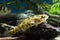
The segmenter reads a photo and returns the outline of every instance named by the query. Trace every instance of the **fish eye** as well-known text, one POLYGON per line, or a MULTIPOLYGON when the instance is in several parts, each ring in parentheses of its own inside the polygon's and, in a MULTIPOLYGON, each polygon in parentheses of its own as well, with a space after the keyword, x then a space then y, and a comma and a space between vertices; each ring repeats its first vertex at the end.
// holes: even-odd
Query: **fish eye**
POLYGON ((45 16, 41 16, 41 18, 45 18, 45 16))

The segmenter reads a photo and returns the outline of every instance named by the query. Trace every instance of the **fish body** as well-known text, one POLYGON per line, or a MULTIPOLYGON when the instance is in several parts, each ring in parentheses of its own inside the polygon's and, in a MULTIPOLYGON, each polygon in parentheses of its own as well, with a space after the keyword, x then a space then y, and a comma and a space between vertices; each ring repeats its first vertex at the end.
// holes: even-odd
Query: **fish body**
POLYGON ((48 20, 48 15, 42 14, 40 15, 36 15, 28 18, 24 20, 13 29, 9 31, 8 32, 9 35, 6 36, 10 36, 16 33, 21 30, 24 31, 25 31, 33 26, 36 26, 37 28, 37 25, 42 23, 46 22, 47 18, 48 20))

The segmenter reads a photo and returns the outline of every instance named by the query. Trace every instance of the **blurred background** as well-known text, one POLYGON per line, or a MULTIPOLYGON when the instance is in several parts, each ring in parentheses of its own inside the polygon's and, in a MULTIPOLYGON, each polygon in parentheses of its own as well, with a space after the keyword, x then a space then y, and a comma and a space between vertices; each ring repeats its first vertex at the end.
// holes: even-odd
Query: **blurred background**
MULTIPOLYGON (((11 11, 12 9, 12 13, 15 13, 24 12, 28 9, 26 7, 28 6, 27 2, 31 2, 28 0, 0 0, 0 7, 3 7, 1 6, 9 8, 11 11)), ((52 0, 31 0, 32 2, 32 3, 36 2, 34 3, 38 2, 36 3, 40 2, 39 3, 45 2, 51 5, 53 4, 52 0)), ((30 6, 30 3, 29 4, 30 6)), ((33 5, 33 4, 32 4, 32 5, 33 5)))
MULTIPOLYGON (((22 38, 26 37, 26 39, 29 37, 30 38, 32 36, 32 37, 35 37, 30 39, 34 39, 36 37, 36 39, 35 40, 37 40, 38 37, 40 39, 39 37, 41 37, 44 38, 45 40, 48 40, 47 38, 49 37, 49 40, 50 40, 51 38, 55 38, 56 36, 58 36, 56 40, 58 39, 58 40, 60 40, 59 38, 60 38, 60 36, 57 35, 60 35, 60 0, 0 0, 0 37, 3 37, 8 35, 3 35, 5 32, 10 30, 17 26, 17 24, 21 23, 25 19, 29 17, 39 14, 40 15, 40 14, 47 14, 49 17, 46 24, 43 24, 41 25, 39 24, 38 28, 34 28, 33 26, 31 31, 31 29, 29 29, 23 33, 26 33, 26 34, 24 34, 22 33, 24 37, 22 37, 22 38), (56 27, 58 29, 58 31, 56 29, 54 29, 52 27, 56 27), (48 27, 50 26, 51 28, 45 28, 45 26, 48 27), (4 24, 7 24, 7 25, 4 25, 4 24), (1 26, 1 25, 4 25, 4 26, 1 26), (43 28, 41 28, 43 26, 43 28), (36 31, 36 29, 38 30, 36 31), (27 34, 29 34, 28 36, 27 34), (44 30, 41 30, 44 29, 44 30), (7 25, 9 25, 7 26, 7 25), (43 32, 43 31, 45 31, 43 32), (34 34, 34 33, 36 33, 34 34), (41 34, 43 34, 41 35, 41 34), (46 36, 46 35, 48 35, 46 36), (40 27, 40 28, 39 27, 40 27), (40 32, 40 33, 39 32, 40 32), (30 35, 31 35, 31 36, 30 35), (29 36, 30 36, 30 37, 29 36), (36 37, 37 36, 37 37, 36 37)), ((21 38, 20 36, 20 32, 16 33, 15 35, 12 34, 13 36, 19 36, 18 39, 21 38)))

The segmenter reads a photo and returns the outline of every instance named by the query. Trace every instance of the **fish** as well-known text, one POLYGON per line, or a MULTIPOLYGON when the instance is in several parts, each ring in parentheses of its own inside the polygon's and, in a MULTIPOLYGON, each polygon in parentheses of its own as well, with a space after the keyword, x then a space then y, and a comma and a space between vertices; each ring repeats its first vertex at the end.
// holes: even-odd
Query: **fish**
POLYGON ((39 15, 35 15, 31 17, 27 18, 20 23, 13 29, 5 33, 6 37, 7 36, 11 36, 19 31, 23 31, 23 32, 32 27, 35 26, 37 27, 39 24, 46 22, 46 20, 47 20, 49 16, 45 14, 41 14, 39 15), (9 35, 7 35, 7 34, 8 34, 9 35))

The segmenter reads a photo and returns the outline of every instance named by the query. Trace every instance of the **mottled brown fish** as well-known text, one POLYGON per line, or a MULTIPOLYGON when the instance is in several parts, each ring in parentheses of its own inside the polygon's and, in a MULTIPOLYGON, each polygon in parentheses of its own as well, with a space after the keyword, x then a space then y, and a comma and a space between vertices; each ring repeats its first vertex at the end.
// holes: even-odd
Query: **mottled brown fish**
POLYGON ((48 20, 48 15, 44 14, 40 14, 42 15, 36 15, 28 18, 24 20, 13 29, 9 31, 7 31, 9 32, 5 34, 9 34, 6 36, 10 36, 16 33, 21 30, 24 31, 25 31, 33 26, 36 26, 37 28, 37 25, 42 23, 46 22, 47 18, 48 20))

